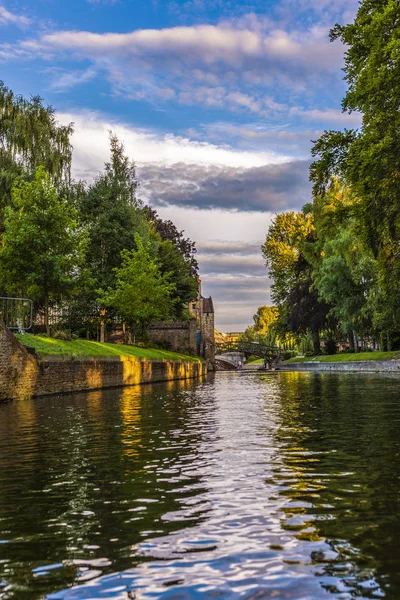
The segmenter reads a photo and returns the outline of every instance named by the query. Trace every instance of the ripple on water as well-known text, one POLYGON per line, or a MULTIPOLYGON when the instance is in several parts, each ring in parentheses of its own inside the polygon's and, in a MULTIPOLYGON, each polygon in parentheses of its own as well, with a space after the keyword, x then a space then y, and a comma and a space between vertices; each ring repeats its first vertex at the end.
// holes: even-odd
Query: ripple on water
POLYGON ((359 388, 360 379, 352 375, 270 374, 238 376, 235 372, 202 384, 187 382, 93 393, 0 406, 0 540, 0 599, 26 594, 33 599, 67 600, 96 598, 175 599, 195 598, 321 600, 328 598, 400 598, 396 521, 387 517, 400 507, 400 481, 392 477, 400 452, 397 428, 400 420, 396 394, 386 393, 397 386, 397 380, 371 377, 359 388))

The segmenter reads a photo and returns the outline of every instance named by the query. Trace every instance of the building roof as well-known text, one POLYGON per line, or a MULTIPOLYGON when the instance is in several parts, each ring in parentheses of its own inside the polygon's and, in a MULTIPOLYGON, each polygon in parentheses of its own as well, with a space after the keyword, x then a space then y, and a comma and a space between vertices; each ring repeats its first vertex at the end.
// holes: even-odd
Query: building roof
POLYGON ((202 298, 203 302, 203 313, 214 313, 214 311, 213 302, 211 297, 207 298, 202 298))

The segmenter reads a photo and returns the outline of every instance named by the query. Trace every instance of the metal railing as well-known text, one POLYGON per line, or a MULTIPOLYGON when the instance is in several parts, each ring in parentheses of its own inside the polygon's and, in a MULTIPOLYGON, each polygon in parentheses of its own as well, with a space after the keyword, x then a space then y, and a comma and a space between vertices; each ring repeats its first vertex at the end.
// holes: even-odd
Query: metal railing
POLYGON ((32 328, 33 320, 33 301, 27 298, 0 297, 0 316, 7 328, 21 332, 26 331, 32 328))
POLYGON ((216 344, 216 355, 231 352, 242 352, 247 355, 254 355, 269 360, 280 357, 281 351, 279 347, 266 345, 261 343, 255 342, 235 341, 237 342, 229 342, 216 344))

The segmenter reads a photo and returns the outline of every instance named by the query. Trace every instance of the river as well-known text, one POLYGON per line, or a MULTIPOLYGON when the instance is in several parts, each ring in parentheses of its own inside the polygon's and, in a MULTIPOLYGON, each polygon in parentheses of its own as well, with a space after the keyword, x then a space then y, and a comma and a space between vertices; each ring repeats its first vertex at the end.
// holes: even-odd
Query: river
POLYGON ((372 374, 262 373, 219 373, 199 382, 176 382, 0 404, 0 598, 68 600, 93 599, 271 599, 316 600, 334 598, 400 598, 400 377, 372 374))

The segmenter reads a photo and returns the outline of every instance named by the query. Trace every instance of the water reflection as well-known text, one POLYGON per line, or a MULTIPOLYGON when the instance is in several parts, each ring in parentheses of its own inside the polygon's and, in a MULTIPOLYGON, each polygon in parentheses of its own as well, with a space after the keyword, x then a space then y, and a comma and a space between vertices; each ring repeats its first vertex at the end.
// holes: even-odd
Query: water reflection
POLYGON ((371 375, 292 373, 256 374, 222 373, 208 383, 179 382, 0 405, 0 598, 6 598, 111 598, 260 598, 299 599, 400 597, 399 555, 398 551, 400 487, 398 463, 400 457, 398 379, 371 375), (79 583, 71 591, 55 591, 79 583))

